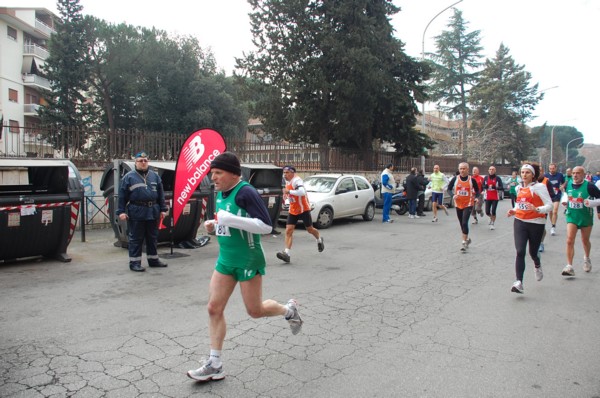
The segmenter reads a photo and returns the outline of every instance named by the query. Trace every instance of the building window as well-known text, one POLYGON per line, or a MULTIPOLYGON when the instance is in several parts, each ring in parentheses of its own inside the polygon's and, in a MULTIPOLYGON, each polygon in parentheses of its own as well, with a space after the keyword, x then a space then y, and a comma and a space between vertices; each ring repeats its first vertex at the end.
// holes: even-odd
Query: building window
POLYGON ((7 26, 7 36, 12 39, 16 41, 17 39, 17 31, 16 29, 11 27, 12 26, 7 26))
POLYGON ((20 129, 19 128, 19 122, 15 120, 9 120, 9 132, 14 133, 19 133, 20 129))
POLYGON ((18 92, 17 90, 9 89, 9 101, 18 103, 18 92))

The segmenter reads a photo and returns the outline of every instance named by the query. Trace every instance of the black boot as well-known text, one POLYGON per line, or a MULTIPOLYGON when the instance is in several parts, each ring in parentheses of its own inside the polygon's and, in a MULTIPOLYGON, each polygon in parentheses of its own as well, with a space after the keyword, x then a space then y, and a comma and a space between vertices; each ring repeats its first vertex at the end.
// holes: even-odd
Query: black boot
POLYGON ((144 272, 145 270, 146 269, 139 264, 140 263, 130 263, 130 265, 129 266, 131 271, 138 272, 144 272))
POLYGON ((150 267, 167 267, 168 265, 169 264, 159 261, 161 260, 157 260, 150 263, 149 264, 150 267))

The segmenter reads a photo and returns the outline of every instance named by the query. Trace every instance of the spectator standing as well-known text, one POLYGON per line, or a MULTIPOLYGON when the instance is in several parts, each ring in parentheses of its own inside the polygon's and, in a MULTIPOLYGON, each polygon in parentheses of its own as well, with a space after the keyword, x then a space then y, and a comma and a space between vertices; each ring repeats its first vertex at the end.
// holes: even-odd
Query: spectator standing
POLYGON ((143 242, 146 242, 146 252, 149 267, 167 267, 166 263, 160 261, 157 252, 158 226, 162 218, 166 217, 168 210, 165 201, 162 181, 159 175, 149 168, 149 158, 146 152, 142 151, 135 154, 135 167, 122 178, 119 189, 118 207, 115 214, 123 221, 127 220, 128 232, 129 267, 132 272, 144 272, 145 268, 141 266, 143 242))
POLYGON ((383 212, 382 223, 391 223, 394 221, 390 218, 390 214, 392 203, 392 197, 395 191, 396 183, 393 174, 394 169, 394 165, 390 163, 386 167, 381 174, 381 191, 383 199, 383 212))
POLYGON ((405 186, 406 197, 408 201, 409 209, 409 218, 413 219, 420 218, 416 213, 418 193, 420 188, 417 176, 417 169, 413 167, 410 172, 406 178, 406 188, 405 186))
POLYGON ((430 181, 424 176, 423 170, 419 170, 417 176, 417 180, 419 185, 417 210, 417 214, 420 218, 425 216, 424 209, 425 195, 425 191, 430 181))

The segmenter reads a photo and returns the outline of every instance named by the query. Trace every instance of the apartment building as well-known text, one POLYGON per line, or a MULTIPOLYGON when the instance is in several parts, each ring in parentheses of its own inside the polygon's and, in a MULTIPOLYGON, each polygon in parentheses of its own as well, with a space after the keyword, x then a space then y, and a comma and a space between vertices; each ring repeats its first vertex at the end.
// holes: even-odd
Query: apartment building
POLYGON ((49 10, 42 8, 14 8, 0 7, 0 118, 2 122, 0 130, 0 156, 25 156, 29 153, 38 152, 45 146, 40 144, 40 137, 35 133, 40 121, 37 115, 37 109, 44 104, 44 96, 50 89, 50 82, 41 76, 41 69, 49 55, 47 44, 59 18, 49 10))

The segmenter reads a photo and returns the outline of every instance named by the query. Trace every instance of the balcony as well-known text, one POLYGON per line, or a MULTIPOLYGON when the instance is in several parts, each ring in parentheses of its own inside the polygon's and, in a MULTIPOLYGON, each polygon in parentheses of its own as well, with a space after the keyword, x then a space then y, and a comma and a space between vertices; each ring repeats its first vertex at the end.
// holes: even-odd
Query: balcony
POLYGON ((22 77, 24 85, 27 86, 44 89, 47 90, 51 90, 51 86, 49 80, 47 79, 34 74, 23 74, 23 77, 22 77))
POLYGON ((24 55, 27 56, 35 56, 43 60, 47 59, 49 55, 49 52, 45 49, 35 44, 25 44, 24 47, 24 55))
POLYGON ((50 36, 54 33, 56 33, 56 31, 51 27, 47 25, 38 19, 36 19, 35 22, 35 28, 48 36, 50 36))
POLYGON ((42 108, 41 107, 41 105, 37 104, 25 104, 24 107, 24 116, 38 116, 38 109, 42 108))

